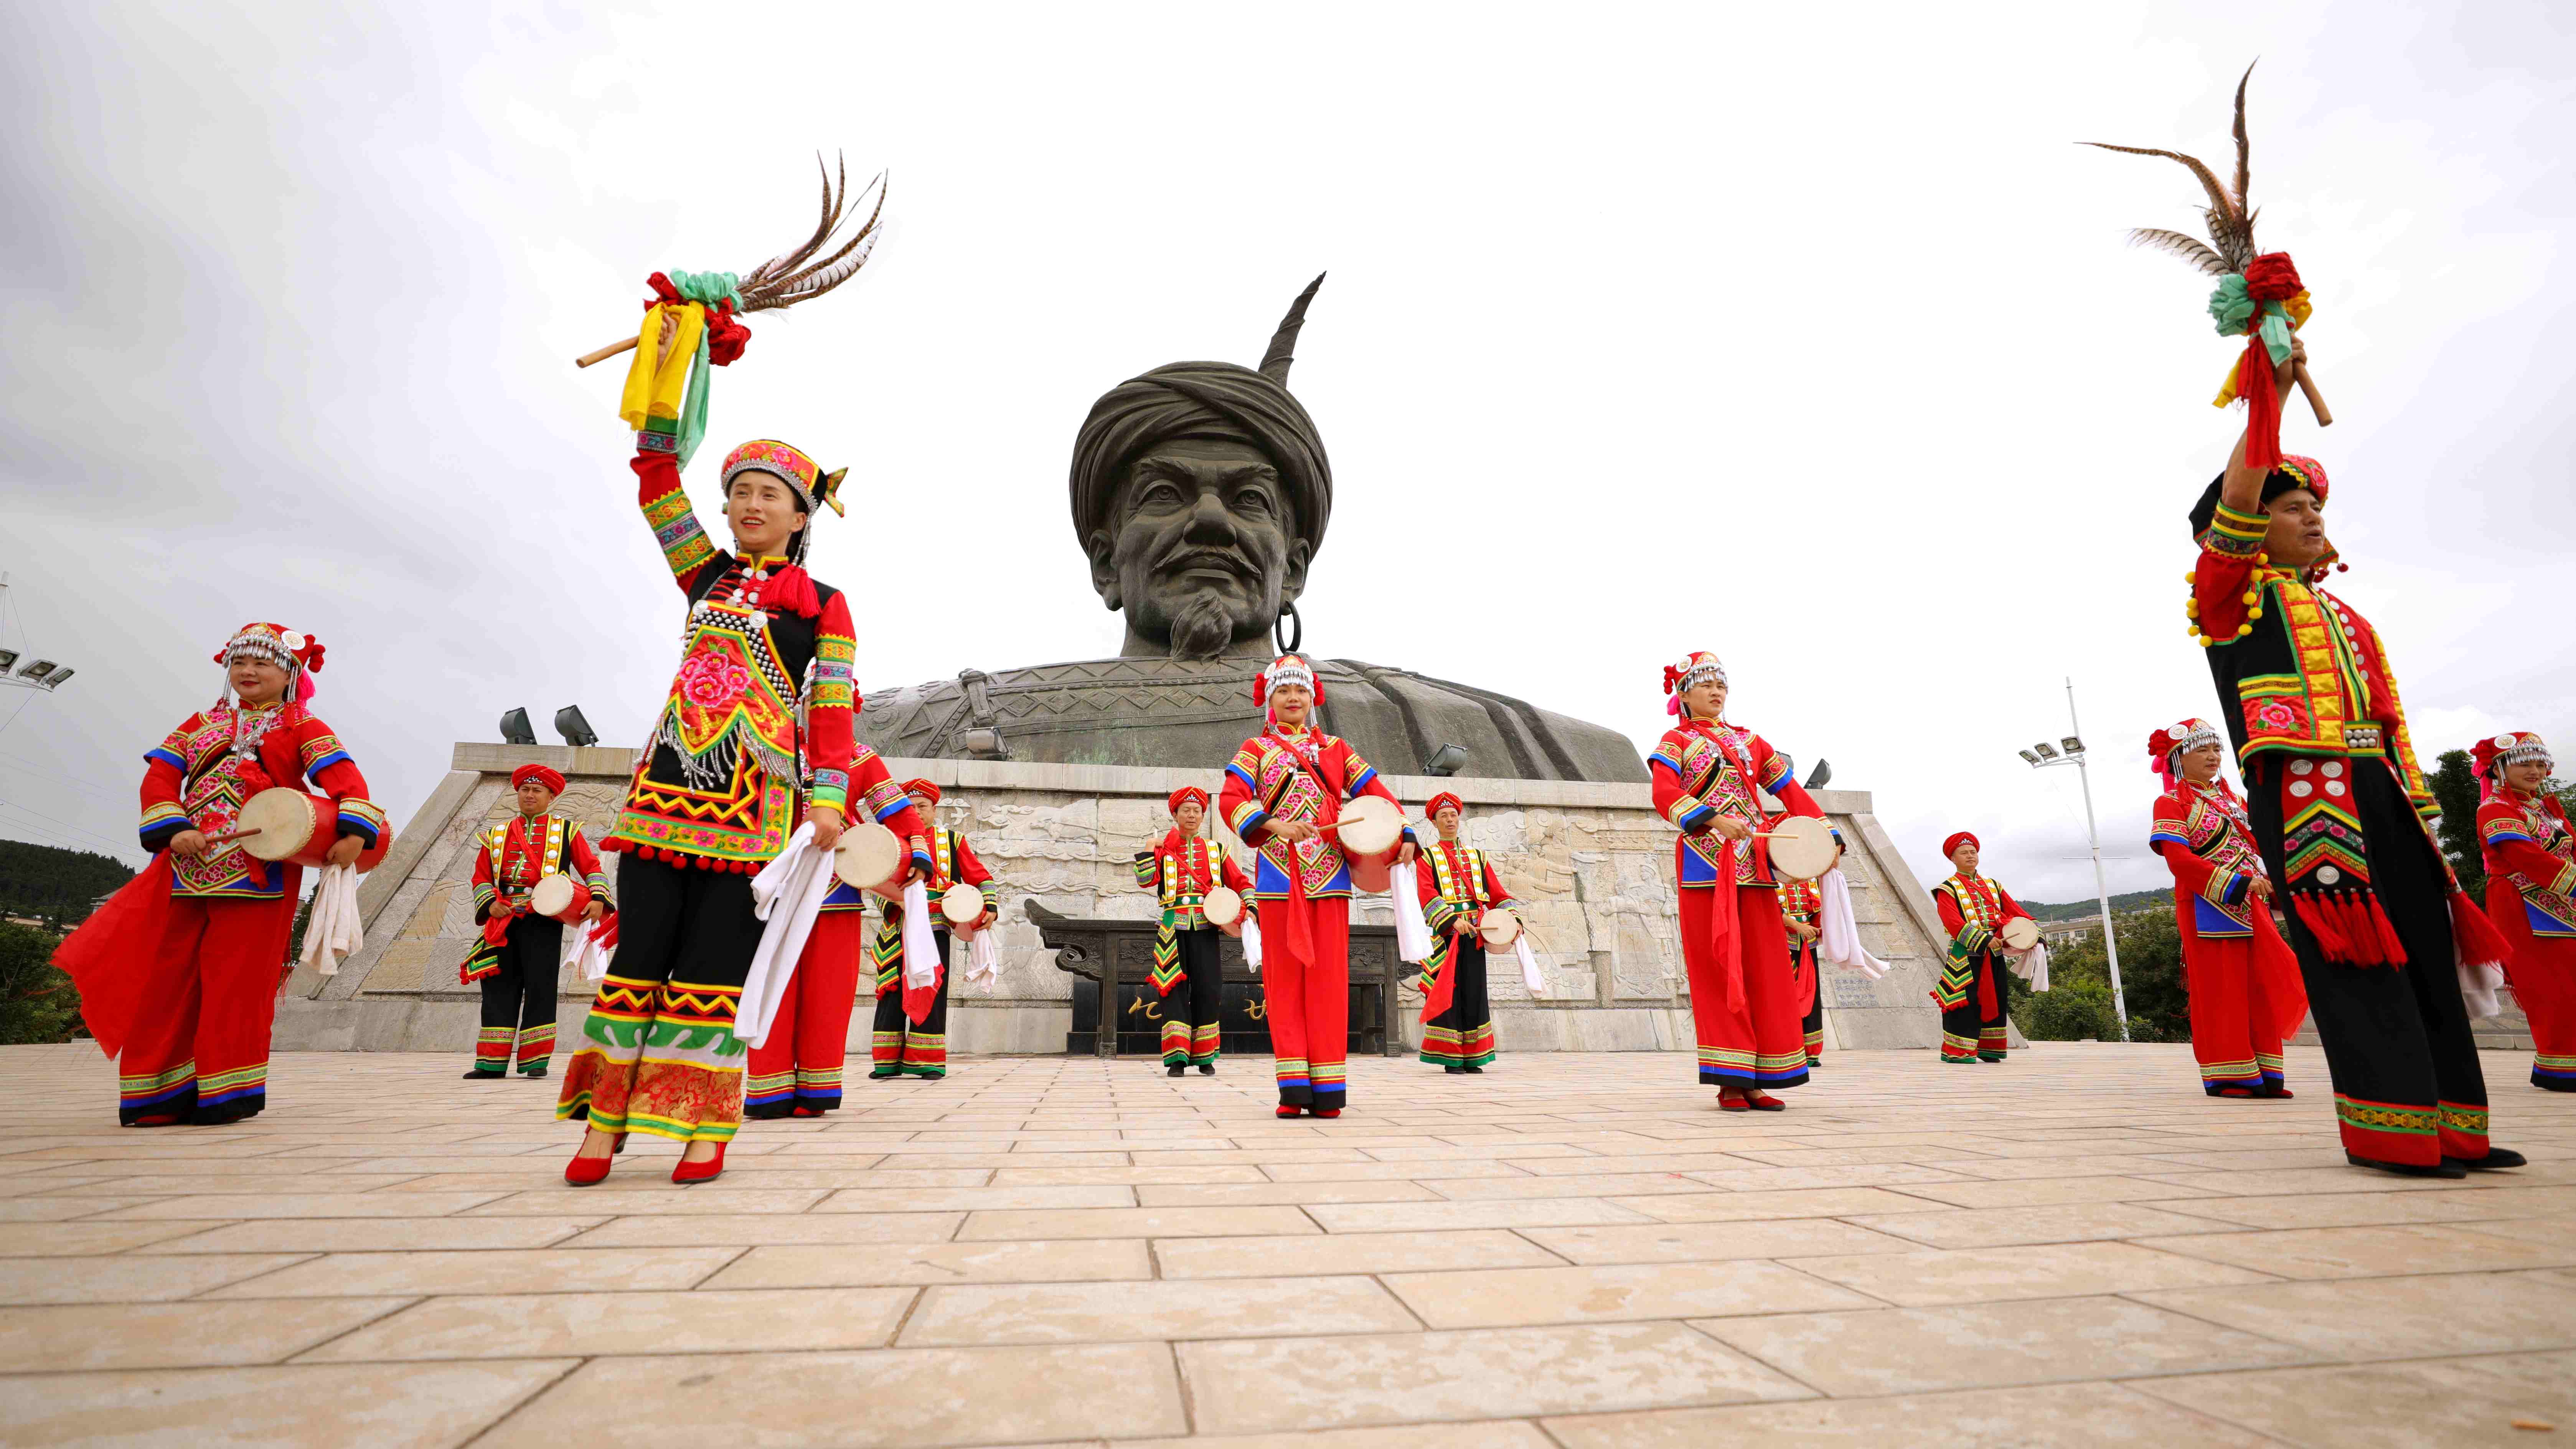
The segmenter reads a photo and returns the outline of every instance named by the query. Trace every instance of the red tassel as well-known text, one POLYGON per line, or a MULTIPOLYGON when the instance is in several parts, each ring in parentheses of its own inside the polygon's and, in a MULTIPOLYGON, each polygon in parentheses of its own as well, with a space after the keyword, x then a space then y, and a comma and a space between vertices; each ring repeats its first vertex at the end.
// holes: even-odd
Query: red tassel
POLYGON ((2239 369, 2239 394, 2247 404, 2245 465, 2268 473, 2278 467, 2282 457, 2280 445, 2281 409, 2274 378, 2275 365, 2257 329, 2248 333, 2248 347, 2239 369))
POLYGON ((2463 891, 2454 890, 2450 897, 2453 932, 2460 961, 2471 966, 2509 967, 2511 952, 2509 944, 2489 919, 2463 891))
POLYGON ((2400 967, 2408 962, 2408 955, 2391 921, 2374 895, 2369 900, 2368 909, 2379 938, 2384 948, 2387 964, 2400 967))
POLYGON ((809 574, 802 566, 790 564, 770 575, 760 586, 762 602, 766 605, 787 611, 800 618, 812 619, 819 614, 820 603, 809 574))

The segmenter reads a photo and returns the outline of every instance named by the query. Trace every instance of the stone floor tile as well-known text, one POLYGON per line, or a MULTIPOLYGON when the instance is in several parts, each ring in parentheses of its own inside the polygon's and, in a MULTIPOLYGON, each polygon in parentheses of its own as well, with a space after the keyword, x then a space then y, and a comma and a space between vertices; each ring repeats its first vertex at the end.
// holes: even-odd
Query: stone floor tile
POLYGON ((147 1245, 191 1237, 217 1225, 206 1221, 151 1222, 90 1220, 78 1222, 17 1223, 0 1232, 0 1257, 54 1257, 117 1253, 147 1245))
MULTIPOLYGON (((1387 1427, 1264 1434, 1205 1436, 1184 1439, 1114 1440, 1115 1449, 1555 1449, 1555 1444, 1535 1422, 1524 1420, 1487 1420, 1460 1424, 1415 1424, 1387 1427)), ((1098 1441, 1106 1449, 1113 1441, 1098 1441)))
POLYGON ((1382 1281, 1432 1328, 1497 1328, 1545 1324, 1625 1321, 1878 1306, 1872 1300, 1774 1263, 1759 1261, 1664 1261, 1643 1263, 1484 1271, 1388 1274, 1382 1281))
POLYGON ((1109 1167, 1132 1165, 1126 1151, 1104 1152, 1036 1152, 1024 1153, 990 1152, 939 1154, 904 1151, 886 1154, 876 1165, 888 1169, 953 1169, 976 1168, 994 1169, 1109 1167))
POLYGON ((2019 1208, 2081 1203, 2145 1201, 2198 1195, 2184 1188, 2146 1178, 2107 1175, 2057 1178, 2032 1178, 1913 1184, 1906 1189, 1915 1196, 1964 1208, 2019 1208))
POLYGON ((719 1375, 700 1357, 602 1359, 589 1363, 475 1443, 475 1449, 559 1449, 596 1438, 600 1423, 615 1422, 617 1444, 638 1449, 699 1449, 714 1443, 737 1449, 796 1449, 823 1444, 848 1449, 937 1449, 1049 1441, 1089 1444, 1086 1433, 1114 1423, 1123 1436, 1176 1435, 1188 1431, 1170 1349, 1157 1343, 746 1355, 725 1359, 719 1375))
POLYGON ((2390 1225, 2209 1234, 2180 1238, 2139 1238, 2140 1245, 2295 1279, 2466 1273, 2563 1266, 2576 1262, 2576 1236, 2560 1246, 2521 1241, 2445 1225, 2390 1225))
POLYGON ((1348 1233, 1260 1238, 1163 1239, 1152 1245, 1165 1279, 1277 1277, 1454 1269, 1496 1269, 1561 1265, 1562 1259, 1516 1234, 1498 1229, 1412 1232, 1348 1233))
POLYGON ((1687 1174, 1722 1190, 1740 1192, 1891 1186, 1968 1181, 1958 1173, 1916 1164, 1877 1164, 1845 1166, 1769 1167, 1699 1171, 1687 1174))
POLYGON ((917 1291, 907 1287, 673 1292, 581 1292, 431 1298, 303 1355, 302 1363, 667 1353, 722 1353, 882 1347, 917 1291))
POLYGON ((1946 1157, 1925 1160, 1923 1164, 1975 1179, 2004 1180, 2098 1176, 2139 1175, 2176 1171, 2177 1164, 2170 1160, 2138 1155, 2064 1156, 2040 1155, 2036 1156, 1992 1156, 1973 1159, 1946 1157))
POLYGON ((1919 1251, 1919 1244, 1833 1219, 1768 1219, 1737 1222, 1526 1228, 1520 1234, 1577 1264, 1683 1262, 1919 1251))
POLYGON ((1137 1206, 1135 1190, 1121 1186, 1013 1186, 942 1188, 863 1188, 838 1191, 814 1205, 813 1212, 892 1212, 1072 1208, 1116 1208, 1137 1206))
POLYGON ((305 1254, 242 1254, 175 1259, 132 1256, 17 1258, 0 1259, 0 1305, 68 1304, 169 1301, 184 1299, 305 1260, 305 1254))
POLYGON ((532 1249, 558 1243, 606 1219, 598 1216, 553 1218, 492 1218, 282 1219, 222 1224, 193 1224, 194 1234, 133 1249, 141 1255, 253 1252, 343 1252, 532 1249))
POLYGON ((2460 1231, 2474 1234, 2498 1236, 2522 1242, 2546 1245, 2554 1249, 2576 1248, 2576 1215, 2547 1218, 2473 1221, 2459 1224, 2460 1231))
POLYGON ((1675 1173, 1629 1173, 1545 1177, 1531 1176, 1516 1178, 1484 1177, 1446 1180, 1429 1173, 1420 1179, 1424 1185, 1448 1199, 1464 1201, 1538 1200, 1552 1198, 1706 1194, 1708 1183, 1675 1173))
POLYGON ((1453 1421, 1806 1397, 1810 1391, 1679 1323, 1619 1323, 1538 1328, 1188 1343, 1177 1348, 1200 1432, 1216 1434, 1296 1431, 1376 1424, 1453 1421))
POLYGON ((1609 1173, 1672 1173, 1733 1170, 1762 1167, 1766 1165, 1723 1150, 1677 1152, 1666 1149, 1656 1151, 1588 1158, 1538 1159, 1515 1159, 1514 1165, 1527 1174, 1540 1177, 1597 1175, 1609 1173))
POLYGON ((320 1170, 312 1171, 196 1175, 192 1172, 162 1173, 96 1179, 88 1183, 47 1190, 66 1196, 112 1197, 167 1197, 185 1195, 257 1194, 265 1197, 370 1192, 414 1182, 421 1174, 366 1174, 320 1170))
POLYGON ((249 1303, 170 1302, 0 1308, 0 1373, 237 1365, 276 1362, 409 1304, 406 1298, 371 1297, 249 1303))
POLYGON ((526 1360, 506 1363, 298 1366, 48 1374, 8 1380, 0 1394, 0 1441, 15 1446, 94 1445, 170 1446, 174 1449, 271 1449, 277 1445, 364 1446, 375 1449, 436 1449, 463 1443, 576 1366, 573 1360, 526 1360))
POLYGON ((2226 1224, 2167 1211, 2144 1203, 2110 1202, 2046 1206, 1864 1214, 1847 1219, 1856 1224, 1938 1249, 1965 1249, 2226 1231, 2226 1224))
MULTIPOLYGON (((1302 1208, 1291 1206, 1249 1206, 1001 1210, 970 1213, 957 1236, 961 1240, 1142 1237, 1257 1236, 1323 1232, 1302 1208)), ((1438 1205, 1397 1204, 1390 1207, 1438 1205)))
POLYGON ((385 1294, 478 1294, 678 1290, 698 1284, 743 1252, 737 1247, 668 1246, 648 1248, 449 1251, 400 1251, 327 1254, 278 1272, 202 1295, 203 1299, 289 1298, 385 1294))
POLYGON ((1133 1166, 1063 1168, 1027 1168, 1007 1167, 993 1171, 992 1185, 1122 1185, 1133 1186, 1187 1184, 1253 1184, 1271 1181, 1261 1168, 1247 1165, 1202 1165, 1151 1163, 1133 1166))
POLYGON ((149 1200, 135 1197, 75 1197, 24 1196, 12 1198, 0 1198, 0 1223, 63 1221, 88 1217, 149 1200))
POLYGON ((2553 1436, 2516 1428, 2517 1419, 2550 1424, 2562 1432, 2576 1427, 2576 1353, 2555 1353, 2440 1359, 2365 1367, 2327 1367, 2207 1375, 2135 1384, 2145 1393, 2299 1444, 2349 1449, 2409 1449, 2436 1442, 2446 1449, 2548 1443, 2553 1436))
MULTIPOLYGON (((1425 1175, 1412 1164, 1399 1162, 1359 1162, 1351 1163, 1299 1163, 1275 1164, 1263 1169, 1273 1181, 1411 1181, 1425 1175)), ((1498 1161, 1457 1160, 1441 1163, 1438 1176, 1447 1181, 1471 1177, 1519 1177, 1532 1175, 1515 1165, 1498 1161)))
POLYGON ((1817 1389, 1841 1398, 2272 1366, 2310 1361, 2314 1355, 2297 1347, 2120 1298, 2088 1297, 1971 1304, 1940 1308, 1785 1314, 1694 1322, 1695 1326, 1817 1389))
POLYGON ((1564 1449, 1703 1449, 1727 1444, 1842 1445, 1857 1449, 1992 1449, 1999 1445, 2084 1449, 2175 1449, 2181 1446, 2248 1446, 2282 1443, 2249 1433, 2230 1424, 2108 1383, 1838 1401, 1828 1400, 1729 1408, 1698 1408, 1542 1420, 1543 1426, 1564 1449))
POLYGON ((2485 1274, 2268 1283, 2238 1287, 2139 1292, 2132 1297, 2194 1317, 2306 1347, 2327 1358, 2354 1361, 2424 1357, 2430 1353, 2502 1353, 2576 1347, 2576 1274, 2541 1271, 2485 1274))
POLYGON ((754 1214, 698 1216, 685 1218, 621 1217, 606 1222, 562 1244, 573 1249, 657 1246, 674 1241, 708 1245, 854 1245, 944 1242, 954 1237, 966 1214, 950 1212, 883 1214, 754 1214))
POLYGON ((880 1189, 907 1188, 954 1188, 984 1186, 993 1179, 998 1169, 917 1169, 821 1165, 808 1160, 747 1159, 737 1165, 729 1155, 725 1180, 750 1188, 798 1188, 822 1185, 880 1189))
POLYGON ((957 1243, 887 1243, 853 1251, 849 1246, 824 1244, 755 1247, 699 1286, 711 1289, 951 1284, 985 1282, 1042 1283, 1153 1278, 1153 1261, 1143 1239, 957 1243))
MULTIPOLYGON (((223 1194, 164 1198, 105 1214, 93 1221, 368 1218, 438 1216, 459 1212, 499 1199, 503 1194, 488 1192, 388 1194, 382 1193, 318 1192, 273 1196, 223 1194)), ((559 1205, 553 1211, 558 1215, 567 1210, 559 1205)))
POLYGON ((2526 1193, 2450 1192, 2368 1192, 2335 1194, 2171 1199, 2155 1201, 2158 1211, 2204 1218, 2227 1226, 2274 1229, 2470 1221, 2519 1215, 2510 1201, 2526 1193))
POLYGON ((1406 1332, 1419 1328, 1417 1320, 1371 1277, 1330 1276, 1051 1284, 984 1284, 929 1288, 905 1324, 898 1344, 905 1347, 1235 1338, 1342 1333, 1406 1332))
POLYGON ((1383 1232, 1647 1222, 1652 1220, 1634 1209, 1615 1206, 1598 1199, 1577 1197, 1514 1201, 1458 1201, 1364 1204, 1319 1204, 1304 1210, 1331 1232, 1383 1232))
POLYGON ((2190 1190, 2187 1196, 2205 1198, 2240 1196, 2295 1195, 2492 1189, 2454 1189, 2449 1180, 2400 1176, 2347 1165, 2339 1167, 2233 1171, 2187 1171, 2153 1174, 2154 1180, 2190 1190))
POLYGON ((1177 1184, 1140 1186, 1134 1190, 1139 1204, 1148 1207, 1322 1204, 1437 1201, 1443 1198, 1429 1186, 1416 1182, 1357 1182, 1177 1184))
POLYGON ((2074 1296, 2266 1281, 2260 1273, 2117 1242, 2083 1242, 2002 1248, 1801 1259, 1800 1269, 1901 1306, 1925 1306, 2006 1299, 2074 1296))
POLYGON ((496 1198, 470 1210, 475 1217, 556 1216, 577 1211, 624 1217, 801 1214, 829 1195, 824 1189, 769 1189, 723 1185, 680 1186, 669 1182, 667 1170, 660 1173, 631 1173, 595 1187, 575 1188, 561 1181, 560 1170, 548 1186, 496 1198))
POLYGON ((1612 1198, 1608 1201, 1655 1219, 1673 1222, 1731 1222, 1773 1218, 1797 1218, 1948 1210, 1945 1205, 1875 1187, 1845 1187, 1808 1190, 1769 1190, 1612 1198))

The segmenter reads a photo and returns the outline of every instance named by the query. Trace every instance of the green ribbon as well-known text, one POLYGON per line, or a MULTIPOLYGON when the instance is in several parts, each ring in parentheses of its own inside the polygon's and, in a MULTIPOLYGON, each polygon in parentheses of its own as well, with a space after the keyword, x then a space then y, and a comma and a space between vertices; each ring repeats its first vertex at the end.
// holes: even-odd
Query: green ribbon
POLYGON ((2256 329, 2276 366, 2291 356, 2292 332, 2283 303, 2277 301, 2257 302, 2250 296, 2246 279, 2240 274, 2225 275, 2208 300, 2207 308, 2221 336, 2238 336, 2256 329))
MULTIPOLYGON (((684 470, 702 441, 706 429, 711 373, 708 336, 703 329, 692 362, 679 423, 676 458, 684 470)), ((730 298, 738 309, 741 305, 738 274, 727 272, 703 272, 669 271, 664 274, 683 299, 712 307, 730 298)))

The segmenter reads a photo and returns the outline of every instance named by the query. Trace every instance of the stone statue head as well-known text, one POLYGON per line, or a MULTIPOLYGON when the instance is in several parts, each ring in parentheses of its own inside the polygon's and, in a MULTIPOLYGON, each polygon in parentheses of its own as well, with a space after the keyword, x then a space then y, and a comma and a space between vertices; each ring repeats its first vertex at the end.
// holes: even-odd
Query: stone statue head
POLYGON ((1314 422, 1285 386, 1305 311, 1323 279, 1320 275, 1291 306, 1258 369, 1214 361, 1167 364, 1118 385, 1095 402, 1077 437, 1069 482, 1073 520, 1104 605, 1127 616, 1123 655, 1204 660, 1235 654, 1269 656, 1272 625, 1297 599, 1331 512, 1331 480, 1327 456, 1314 422))

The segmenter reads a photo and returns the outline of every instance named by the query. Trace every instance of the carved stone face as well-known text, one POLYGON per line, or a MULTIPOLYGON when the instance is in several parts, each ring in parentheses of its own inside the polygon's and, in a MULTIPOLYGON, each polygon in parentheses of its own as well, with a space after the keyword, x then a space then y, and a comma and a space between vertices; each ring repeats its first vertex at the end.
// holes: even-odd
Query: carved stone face
POLYGON ((1311 548, 1297 533, 1288 491, 1271 459, 1247 442, 1179 438, 1156 445, 1129 464, 1105 526, 1085 540, 1095 584, 1106 606, 1127 615, 1126 654, 1209 660, 1226 654, 1267 654, 1269 631, 1283 607, 1301 592, 1311 548))

